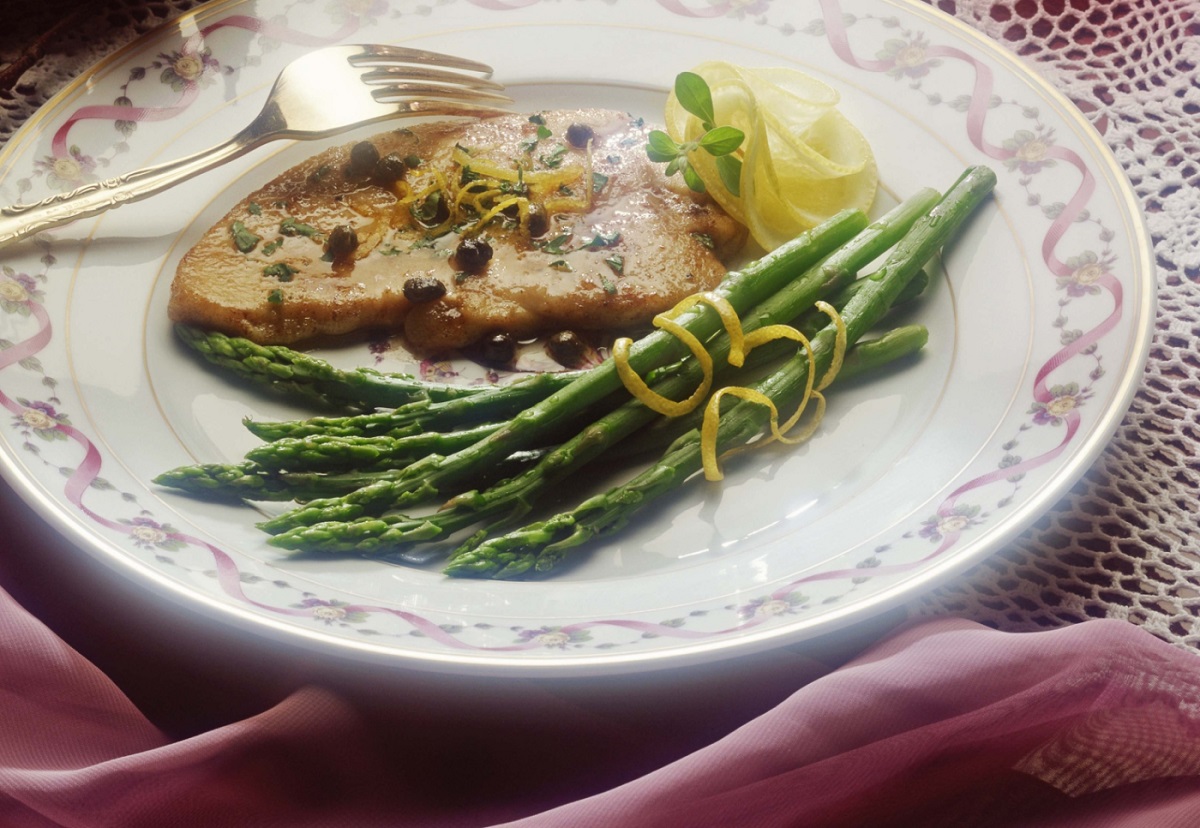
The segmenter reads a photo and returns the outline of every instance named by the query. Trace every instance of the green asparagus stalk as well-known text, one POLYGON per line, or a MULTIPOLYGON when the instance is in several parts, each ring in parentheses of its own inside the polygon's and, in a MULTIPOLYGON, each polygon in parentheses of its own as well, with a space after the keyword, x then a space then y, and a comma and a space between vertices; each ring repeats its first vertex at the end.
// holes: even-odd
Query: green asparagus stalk
POLYGON ((154 479, 155 483, 200 496, 222 500, 284 501, 294 500, 301 501, 344 494, 383 479, 394 479, 401 472, 396 469, 342 472, 333 474, 313 472, 280 472, 264 469, 251 461, 237 464, 201 464, 179 467, 164 473, 154 479))
POLYGON ((373 470, 403 467, 429 455, 457 451, 478 441, 500 428, 500 424, 492 423, 447 433, 429 432, 399 437, 344 437, 325 435, 278 440, 250 449, 244 458, 267 470, 280 471, 316 471, 373 470))
MULTIPOLYGON (((475 474, 513 452, 535 445, 548 432, 556 431, 622 388, 613 360, 608 360, 542 401, 520 413, 499 430, 467 448, 446 456, 431 456, 408 467, 401 481, 373 484, 341 498, 319 500, 258 525, 265 531, 275 535, 296 527, 331 520, 347 520, 437 499, 445 490, 455 488, 475 474)), ((739 271, 731 271, 715 290, 741 315, 762 302, 833 250, 847 242, 866 226, 866 218, 858 211, 845 211, 739 271)), ((629 365, 641 375, 659 366, 681 359, 687 352, 686 346, 670 333, 656 331, 640 339, 630 350, 629 365)), ((675 320, 703 342, 707 340, 722 327, 718 314, 702 304, 675 320)))
MULTIPOLYGON (((580 454, 558 466, 544 458, 542 464, 528 469, 516 477, 504 479, 483 492, 473 491, 455 497, 435 513, 425 516, 390 515, 345 521, 330 521, 296 528, 271 538, 268 542, 280 548, 332 555, 373 555, 394 553, 408 546, 447 540, 457 532, 500 514, 500 519, 488 524, 485 536, 497 532, 528 514, 538 499, 545 496, 552 484, 593 457, 592 453, 580 454)), ((910 325, 890 331, 873 340, 860 342, 848 351, 836 382, 842 383, 917 352, 924 346, 928 335, 924 326, 910 325)), ((457 556, 482 541, 484 537, 472 537, 454 552, 457 556)), ((400 556, 424 562, 427 556, 403 552, 400 556)), ((668 435, 663 432, 657 441, 660 452, 668 435)), ((631 453, 622 450, 627 440, 618 445, 619 455, 624 457, 631 453)), ((556 458, 563 456, 561 448, 550 453, 556 458)), ((582 439, 590 438, 594 432, 589 431, 582 439)))
MULTIPOLYGON (((264 346, 240 337, 179 325, 175 330, 181 340, 208 361, 242 378, 334 407, 370 410, 379 407, 394 407, 421 400, 435 401, 471 397, 490 392, 491 386, 456 386, 444 383, 427 382, 406 374, 386 373, 367 368, 340 370, 323 360, 283 346, 264 346)), ((549 375, 544 384, 559 387, 568 383, 576 375, 572 371, 549 375)))
MULTIPOLYGON (((453 558, 445 571, 450 575, 501 578, 520 577, 530 572, 545 573, 562 561, 574 547, 623 527, 638 511, 682 484, 702 467, 701 440, 697 431, 676 441, 658 462, 629 482, 590 499, 574 509, 479 543, 453 558)), ((886 311, 904 287, 950 237, 994 187, 995 173, 984 167, 973 167, 950 189, 940 203, 903 238, 871 280, 853 298, 842 313, 849 343, 857 341, 886 311)), ((719 452, 746 444, 760 433, 770 414, 763 406, 742 401, 722 415, 716 439, 719 452)), ((809 368, 807 359, 792 359, 754 387, 784 408, 795 403, 803 393, 809 368)), ((835 334, 832 324, 813 339, 817 373, 824 373, 832 359, 835 334)))
MULTIPOLYGON (((436 515, 407 519, 401 518, 364 522, 324 521, 283 532, 269 541, 280 548, 320 550, 327 553, 366 552, 390 549, 408 542, 440 540, 478 521, 502 513, 506 522, 523 516, 552 485, 574 473, 659 416, 635 399, 630 401, 591 424, 516 479, 504 480, 484 492, 472 491, 453 497, 436 515)), ((853 281, 858 271, 887 251, 938 199, 937 191, 925 190, 914 195, 747 314, 742 326, 747 333, 767 324, 792 320, 829 291, 853 281)), ((692 359, 654 386, 655 392, 670 397, 684 396, 701 380, 702 370, 692 359)), ((721 336, 709 348, 716 366, 726 365, 730 344, 728 337, 721 336)))
POLYGON ((881 368, 918 352, 927 344, 929 333, 924 325, 912 324, 893 329, 869 341, 861 341, 847 351, 836 381, 842 383, 860 378, 877 371, 881 368))
POLYGON ((440 400, 426 399, 416 401, 391 409, 353 415, 310 418, 292 421, 267 421, 245 420, 244 425, 256 436, 266 441, 322 435, 346 437, 400 436, 410 433, 414 427, 437 431, 448 431, 464 426, 509 419, 561 389, 582 375, 578 372, 534 374, 503 386, 488 386, 481 392, 462 397, 440 400))

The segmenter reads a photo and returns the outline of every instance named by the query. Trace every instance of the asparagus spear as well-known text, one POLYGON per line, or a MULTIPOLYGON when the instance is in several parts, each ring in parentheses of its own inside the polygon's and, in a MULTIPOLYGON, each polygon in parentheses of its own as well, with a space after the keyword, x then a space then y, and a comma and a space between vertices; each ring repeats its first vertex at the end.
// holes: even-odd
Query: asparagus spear
POLYGON ((353 471, 332 474, 312 472, 279 472, 265 469, 249 461, 237 464, 200 464, 173 469, 156 477, 153 482, 193 494, 220 500, 299 501, 344 494, 383 479, 395 479, 400 470, 353 471))
MULTIPOLYGON (((408 374, 386 373, 367 368, 340 370, 323 360, 283 346, 264 346, 240 337, 179 325, 175 329, 180 339, 208 361, 240 377, 336 407, 363 409, 398 406, 421 400, 445 400, 469 397, 487 393, 491 388, 487 386, 461 386, 423 381, 408 374)), ((564 385, 575 375, 566 372, 550 375, 547 384, 564 385)))
MULTIPOLYGON (((594 537, 605 535, 625 525, 638 511, 666 493, 676 489, 703 466, 699 434, 694 431, 675 442, 658 462, 629 482, 590 499, 574 509, 485 541, 454 557, 445 571, 450 575, 501 578, 519 577, 531 571, 542 573, 554 568, 570 551, 594 537)), ((985 166, 969 168, 937 206, 904 237, 869 283, 865 284, 842 312, 849 342, 856 342, 883 314, 911 278, 920 270, 995 186, 995 174, 985 166)), ((717 438, 719 451, 745 444, 759 434, 770 415, 763 406, 741 401, 721 417, 717 438)), ((784 408, 802 396, 808 372, 807 359, 791 360, 754 387, 784 408)), ((835 333, 830 325, 813 340, 817 372, 825 372, 832 358, 835 333)))
MULTIPOLYGON (((319 500, 258 525, 273 535, 296 527, 331 520, 347 520, 431 500, 509 454, 536 444, 546 432, 555 430, 622 388, 613 360, 608 360, 542 401, 525 410, 499 430, 467 448, 447 456, 431 456, 408 467, 401 480, 370 485, 341 498, 319 500)), ((845 211, 741 270, 730 272, 715 291, 729 302, 741 315, 779 290, 795 276, 856 235, 868 223, 860 211, 845 211)), ((678 360, 686 354, 686 346, 669 333, 657 331, 642 338, 629 352, 630 367, 643 374, 658 366, 678 360)), ((722 327, 717 313, 702 304, 675 320, 703 342, 722 327)))
MULTIPOLYGON (((508 522, 524 515, 548 489, 659 416, 637 400, 630 400, 592 424, 545 457, 540 463, 515 479, 504 480, 484 492, 472 491, 453 497, 436 515, 407 519, 402 518, 364 522, 323 521, 314 526, 301 526, 279 534, 269 542, 281 548, 319 550, 330 553, 380 551, 410 542, 442 539, 482 519, 504 513, 508 522)), ((859 270, 889 249, 938 199, 937 191, 925 190, 914 195, 747 314, 742 327, 747 333, 766 324, 791 320, 827 292, 852 281, 859 270)), ((655 385, 655 392, 668 397, 683 396, 700 381, 702 371, 694 360, 683 363, 676 372, 655 385)), ((716 366, 724 365, 729 354, 729 338, 719 336, 709 349, 716 366)), ((751 358, 764 348, 751 352, 751 358)))
MULTIPOLYGON (((334 555, 352 554, 361 555, 386 554, 414 544, 441 541, 468 527, 499 514, 500 519, 488 525, 484 535, 471 537, 453 555, 458 555, 527 514, 538 498, 545 495, 553 482, 562 478, 571 470, 587 461, 587 457, 576 455, 571 462, 550 469, 550 462, 530 468, 515 477, 504 479, 483 492, 473 491, 455 497, 435 513, 425 516, 388 515, 345 521, 330 521, 296 528, 270 538, 269 543, 280 548, 334 555)), ((860 342, 848 351, 836 381, 843 382, 917 352, 927 342, 927 330, 921 325, 910 325, 890 331, 873 340, 860 342)), ((424 563, 428 555, 403 553, 399 556, 424 563)), ((658 450, 662 450, 669 433, 657 434, 658 450)), ((623 450, 627 440, 616 447, 621 458, 633 454, 623 450)))
POLYGON ((316 417, 293 421, 244 421, 244 425, 259 438, 270 441, 321 435, 352 437, 389 436, 403 436, 415 426, 437 431, 448 431, 461 426, 508 419, 566 386, 581 376, 580 372, 534 374, 503 386, 489 386, 469 396, 441 400, 427 399, 414 401, 390 410, 335 417, 316 417))
POLYGON ((842 382, 862 377, 898 360, 916 353, 924 347, 928 340, 928 330, 922 325, 906 325, 886 332, 878 337, 868 341, 861 341, 848 350, 836 379, 842 382))

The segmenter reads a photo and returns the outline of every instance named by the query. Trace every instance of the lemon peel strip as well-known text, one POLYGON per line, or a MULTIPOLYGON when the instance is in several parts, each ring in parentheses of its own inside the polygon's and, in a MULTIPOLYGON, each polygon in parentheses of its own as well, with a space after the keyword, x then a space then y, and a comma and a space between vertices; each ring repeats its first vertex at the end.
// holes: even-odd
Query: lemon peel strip
POLYGON ((681 416, 695 409, 704 399, 711 387, 713 378, 713 362, 711 356, 696 337, 684 328, 661 314, 654 319, 654 325, 672 334, 686 344, 702 367, 704 378, 695 391, 683 401, 672 401, 653 391, 629 364, 629 353, 632 343, 631 339, 623 337, 614 342, 612 353, 618 375, 629 393, 653 411, 671 417, 681 416))
POLYGON ((628 358, 632 340, 623 337, 614 343, 612 353, 618 374, 629 393, 656 413, 674 417, 689 413, 701 403, 711 387, 713 379, 713 358, 695 336, 672 320, 699 303, 707 304, 718 314, 730 339, 729 364, 740 368, 748 351, 740 319, 732 305, 724 297, 710 291, 686 296, 670 310, 654 316, 653 326, 672 334, 686 345, 699 362, 704 372, 704 379, 695 391, 685 400, 673 401, 655 393, 629 365, 628 358))
POLYGON ((827 402, 821 391, 833 381, 842 365, 847 344, 847 336, 844 321, 835 308, 826 301, 816 302, 816 307, 832 319, 836 329, 834 349, 830 366, 819 385, 814 389, 815 354, 810 340, 793 327, 781 324, 766 326, 751 333, 746 339, 747 351, 774 339, 785 338, 802 343, 808 363, 805 392, 796 410, 788 420, 780 426, 778 410, 773 401, 763 393, 745 387, 731 386, 720 389, 712 395, 705 409, 701 429, 701 457, 706 480, 719 482, 723 477, 717 453, 717 441, 720 417, 720 401, 727 395, 766 406, 770 415, 770 436, 754 444, 756 448, 775 442, 794 445, 807 441, 816 431, 823 419, 827 402), (815 410, 809 422, 796 434, 788 436, 811 402, 815 405, 815 410))
POLYGON ((728 300, 714 292, 704 292, 687 296, 663 316, 667 318, 674 318, 700 303, 706 304, 718 314, 725 330, 730 339, 730 349, 727 359, 730 365, 741 367, 751 348, 747 345, 740 318, 728 300))
POLYGON ((834 307, 825 301, 818 301, 814 306, 819 310, 829 316, 835 326, 836 331, 834 349, 830 366, 817 387, 818 391, 823 390, 831 384, 841 370, 848 344, 847 333, 845 323, 842 317, 834 307))

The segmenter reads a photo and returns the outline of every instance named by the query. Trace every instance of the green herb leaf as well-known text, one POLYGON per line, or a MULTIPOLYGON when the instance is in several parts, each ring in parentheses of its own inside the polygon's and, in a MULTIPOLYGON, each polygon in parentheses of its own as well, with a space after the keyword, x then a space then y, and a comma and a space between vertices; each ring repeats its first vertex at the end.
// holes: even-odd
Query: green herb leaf
POLYGON ((609 176, 594 171, 592 175, 593 182, 592 191, 594 195, 600 193, 609 180, 609 176))
POLYGON ((683 177, 689 188, 696 192, 701 193, 706 192, 705 184, 693 167, 689 164, 682 168, 683 177))
POLYGON ((280 289, 273 289, 268 293, 267 300, 269 303, 276 304, 282 303, 284 298, 283 291, 280 289))
POLYGON ((649 158, 656 163, 670 162, 680 155, 679 145, 665 132, 660 130, 653 130, 649 133, 646 148, 649 158))
POLYGON ((703 246, 710 250, 713 250, 715 246, 711 235, 699 232, 694 232, 690 234, 703 246))
POLYGON ((743 163, 740 159, 732 155, 726 155, 715 158, 715 163, 718 173, 725 188, 735 197, 740 197, 740 180, 743 163))
POLYGON ((319 231, 315 228, 311 226, 297 221, 292 217, 286 217, 280 225, 279 232, 285 236, 303 236, 311 238, 315 237, 319 235, 319 231))
POLYGON ((682 72, 677 75, 675 83, 675 94, 681 106, 688 112, 694 115, 704 123, 706 129, 711 129, 711 124, 715 122, 714 108, 710 89, 706 81, 700 76, 691 72, 682 72))
POLYGON ((569 232, 557 236, 541 245, 541 249, 547 253, 556 254, 561 254, 567 252, 564 246, 571 240, 572 236, 569 232))
POLYGON ((262 253, 267 256, 273 255, 284 243, 284 237, 280 236, 264 245, 262 253))
POLYGON ((604 260, 605 262, 613 271, 618 276, 623 275, 624 259, 622 255, 614 255, 604 260))
POLYGON ((262 272, 264 276, 277 278, 280 282, 289 282, 293 280, 294 274, 298 272, 297 269, 285 263, 279 262, 267 266, 263 268, 262 272))
POLYGON ((241 253, 246 254, 253 250, 261 239, 261 237, 247 229, 242 221, 234 221, 231 226, 231 233, 234 245, 241 253))
POLYGON ((745 137, 742 131, 730 126, 719 126, 708 131, 699 141, 699 146, 715 157, 726 156, 738 149, 745 137))
POLYGON ((250 202, 248 206, 248 212, 252 215, 257 216, 261 215, 262 211, 261 206, 254 202, 250 202))
POLYGON ((549 168, 556 168, 560 167, 568 150, 567 145, 559 143, 551 151, 540 156, 539 159, 543 165, 549 168))
POLYGON ((542 123, 543 124, 538 124, 536 132, 538 140, 544 140, 550 138, 552 135, 552 131, 542 123))
POLYGON ((615 246, 621 239, 620 233, 615 231, 608 233, 599 232, 584 244, 584 249, 593 250, 615 246))
POLYGON ((549 267, 555 270, 563 272, 572 272, 573 268, 570 263, 565 260, 561 259, 553 261, 549 265, 549 267))

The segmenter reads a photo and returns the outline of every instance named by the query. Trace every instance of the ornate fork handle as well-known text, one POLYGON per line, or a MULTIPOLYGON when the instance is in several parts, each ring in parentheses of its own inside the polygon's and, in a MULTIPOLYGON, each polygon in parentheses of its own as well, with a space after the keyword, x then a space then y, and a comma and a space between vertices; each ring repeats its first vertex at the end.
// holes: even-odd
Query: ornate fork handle
POLYGON ((69 192, 57 194, 32 204, 17 204, 0 209, 0 247, 29 237, 39 232, 83 218, 91 217, 129 202, 141 200, 244 154, 263 142, 263 136, 257 130, 247 129, 225 142, 206 150, 166 163, 140 169, 118 176, 87 184, 69 192))

